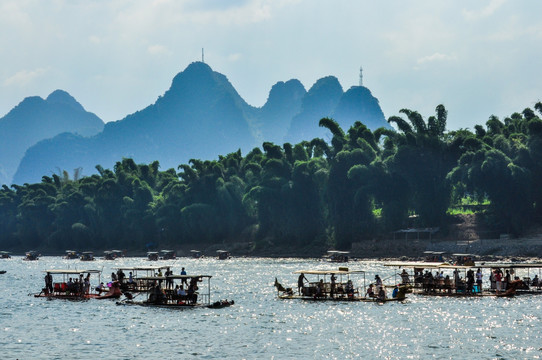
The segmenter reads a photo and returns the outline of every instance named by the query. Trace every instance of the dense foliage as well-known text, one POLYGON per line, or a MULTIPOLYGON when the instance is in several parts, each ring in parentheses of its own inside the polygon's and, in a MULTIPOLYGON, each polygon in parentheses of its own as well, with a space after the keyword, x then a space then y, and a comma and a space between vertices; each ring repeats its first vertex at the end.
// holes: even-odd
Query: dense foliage
POLYGON ((174 169, 160 171, 158 162, 137 165, 131 158, 118 161, 112 170, 97 166, 99 175, 79 178, 77 170, 71 178, 67 172, 43 177, 41 183, 5 186, 0 191, 0 248, 97 249, 113 248, 144 249, 151 245, 165 247, 192 244, 214 244, 248 239, 255 240, 257 245, 270 242, 280 246, 328 245, 347 250, 353 242, 386 236, 392 231, 408 226, 445 227, 449 208, 466 198, 490 203, 485 213, 495 230, 520 235, 527 227, 542 222, 542 187, 537 183, 542 177, 542 121, 535 111, 542 114, 542 103, 536 103, 535 110, 527 109, 501 121, 493 115, 484 126, 478 125, 473 130, 446 131, 447 110, 440 104, 426 121, 418 112, 404 109, 387 120, 399 130, 379 129, 373 132, 358 121, 346 132, 331 118, 321 118, 319 125, 329 130, 331 142, 319 139, 281 146, 267 142, 243 156, 239 150, 212 161, 193 160, 174 169))

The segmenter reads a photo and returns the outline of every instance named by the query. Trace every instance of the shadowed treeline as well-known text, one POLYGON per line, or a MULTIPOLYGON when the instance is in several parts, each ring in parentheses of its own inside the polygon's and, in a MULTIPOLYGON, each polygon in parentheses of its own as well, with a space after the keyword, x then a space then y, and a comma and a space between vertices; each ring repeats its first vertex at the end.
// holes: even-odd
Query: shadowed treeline
MULTIPOLYGON (((346 132, 331 118, 322 118, 318 124, 333 135, 330 144, 318 138, 293 145, 288 143, 281 146, 267 142, 243 156, 239 151, 208 161, 193 159, 175 169, 160 170, 158 161, 139 165, 130 159, 121 159, 111 170, 96 166, 99 174, 80 178, 77 171, 70 177, 67 172, 43 177, 41 183, 5 186, 0 191, 0 249, 43 248, 53 250, 72 248, 99 249, 111 248, 144 249, 149 242, 164 247, 194 244, 214 244, 233 241, 250 233, 257 246, 271 242, 280 246, 300 247, 313 244, 335 246, 339 249, 349 249, 353 242, 382 237, 392 231, 409 226, 446 228, 450 208, 468 199, 472 203, 486 203, 482 211, 492 229, 520 236, 529 226, 541 223, 542 203, 542 120, 532 109, 526 109, 501 121, 492 115, 485 125, 475 125, 474 130, 446 131, 447 111, 439 104, 434 115, 424 119, 418 112, 404 109, 387 120, 399 130, 379 128, 373 132, 358 121, 346 132)), ((542 113, 542 103, 537 103, 534 109, 542 113)))

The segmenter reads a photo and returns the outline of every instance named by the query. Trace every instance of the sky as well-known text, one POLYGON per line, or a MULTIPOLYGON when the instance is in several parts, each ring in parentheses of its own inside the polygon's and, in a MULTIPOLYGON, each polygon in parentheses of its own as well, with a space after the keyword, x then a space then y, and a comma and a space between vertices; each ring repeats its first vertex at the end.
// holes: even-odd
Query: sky
POLYGON ((542 4, 540 0, 443 0, 331 1, 309 0, 0 0, 0 118, 28 96, 46 97, 57 88, 67 91, 88 110, 106 122, 118 120, 151 104, 170 87, 172 79, 192 62, 201 60, 203 47, 206 64, 227 77, 243 98, 253 106, 262 107, 274 83, 295 78, 300 80, 307 90, 320 78, 330 75, 336 76, 345 90, 359 83, 359 71, 363 67, 363 83, 379 101, 386 118, 397 115, 402 107, 418 111, 426 118, 435 114, 436 105, 442 104, 448 109, 448 129, 470 128, 485 123, 492 114, 502 119, 542 101, 542 4))

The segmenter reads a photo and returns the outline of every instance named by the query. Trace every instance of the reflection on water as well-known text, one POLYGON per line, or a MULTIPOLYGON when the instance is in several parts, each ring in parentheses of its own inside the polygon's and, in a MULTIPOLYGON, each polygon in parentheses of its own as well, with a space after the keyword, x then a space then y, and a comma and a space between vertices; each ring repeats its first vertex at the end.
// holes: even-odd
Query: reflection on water
MULTIPOLYGON (((0 270, 8 270, 0 279, 0 346, 3 358, 94 358, 131 359, 152 356, 161 358, 248 359, 260 358, 269 359, 331 358, 336 359, 371 358, 400 359, 536 359, 542 357, 542 296, 523 296, 512 298, 441 298, 410 296, 405 303, 387 303, 381 306, 373 303, 317 303, 294 300, 278 300, 273 285, 276 276, 285 286, 296 288, 297 276, 291 273, 299 269, 336 267, 316 260, 292 259, 233 259, 222 261, 211 259, 184 259, 151 263, 141 258, 126 258, 113 261, 98 260, 90 263, 51 257, 43 257, 37 262, 25 262, 20 259, 0 260, 0 270), (170 264, 177 275, 184 266, 189 273, 213 274, 211 300, 234 299, 237 303, 232 308, 177 310, 115 305, 113 300, 93 300, 80 302, 35 298, 27 294, 40 291, 44 284, 42 271, 51 268, 95 268, 103 271, 103 281, 118 266, 146 266, 151 264, 170 264)), ((380 262, 360 261, 347 264, 350 269, 366 270, 368 280, 378 274, 392 284, 396 269, 386 268, 380 262)), ((99 279, 93 279, 93 287, 99 279)))

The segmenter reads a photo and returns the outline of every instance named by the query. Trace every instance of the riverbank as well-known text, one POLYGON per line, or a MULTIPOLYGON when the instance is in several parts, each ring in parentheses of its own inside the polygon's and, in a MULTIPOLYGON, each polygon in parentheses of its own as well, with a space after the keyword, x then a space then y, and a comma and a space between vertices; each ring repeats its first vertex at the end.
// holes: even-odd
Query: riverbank
MULTIPOLYGON (((532 229, 526 236, 519 238, 510 238, 506 235, 501 235, 497 238, 487 238, 488 235, 495 235, 487 229, 476 215, 462 215, 456 217, 456 222, 449 228, 445 237, 440 237, 438 233, 430 239, 419 239, 415 233, 409 236, 392 239, 374 239, 353 243, 350 252, 351 258, 380 260, 387 259, 422 260, 424 251, 442 251, 449 254, 458 253, 467 253, 477 255, 486 260, 516 259, 531 258, 542 258, 542 229, 532 229)), ((197 249, 206 257, 217 257, 216 250, 227 250, 235 257, 252 257, 321 258, 331 248, 323 244, 317 245, 313 244, 301 247, 279 246, 270 241, 256 243, 247 237, 244 241, 202 246, 195 244, 171 247, 179 257, 191 257, 191 249, 197 249)), ((65 255, 64 251, 51 251, 47 249, 17 249, 12 251, 12 256, 23 256, 26 250, 36 250, 43 255, 58 256, 65 255)), ((141 249, 125 249, 125 256, 146 257, 146 251, 141 249)), ((94 249, 95 257, 102 257, 105 250, 112 249, 94 249)), ((80 251, 86 251, 92 249, 76 249, 80 251)))

